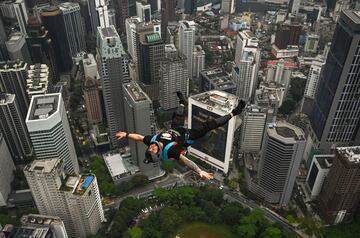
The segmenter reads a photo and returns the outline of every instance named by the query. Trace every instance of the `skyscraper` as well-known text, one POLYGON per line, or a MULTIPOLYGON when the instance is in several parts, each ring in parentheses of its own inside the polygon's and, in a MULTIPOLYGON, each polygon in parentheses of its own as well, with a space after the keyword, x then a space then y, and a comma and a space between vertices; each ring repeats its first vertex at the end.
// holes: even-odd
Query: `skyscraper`
POLYGON ((126 24, 125 26, 126 19, 130 17, 129 2, 129 0, 116 0, 114 1, 116 12, 116 16, 117 24, 120 30, 120 33, 123 34, 127 34, 126 24))
POLYGON ((235 62, 237 66, 239 64, 241 59, 242 59, 243 52, 246 50, 249 52, 253 52, 255 54, 259 51, 258 48, 259 41, 255 36, 250 30, 243 30, 238 33, 236 39, 236 43, 235 62))
MULTIPOLYGON (((205 136, 199 139, 189 148, 189 152, 202 160, 208 164, 225 173, 227 173, 229 169, 229 165, 231 157, 231 152, 233 145, 234 133, 236 129, 235 123, 238 118, 234 117, 224 125, 210 132, 205 136)), ((188 114, 188 126, 190 129, 196 127, 201 123, 205 123, 208 119, 220 117, 230 113, 237 104, 238 98, 230 93, 215 90, 195 95, 189 98, 188 107, 189 107, 188 114)))
POLYGON ((235 2, 234 0, 221 0, 221 13, 224 14, 231 14, 235 13, 235 7, 236 9, 235 2))
POLYGON ((240 98, 246 101, 252 101, 255 94, 256 87, 257 83, 257 77, 258 67, 256 55, 255 55, 250 51, 244 51, 241 58, 239 63, 233 69, 233 73, 232 73, 237 89, 236 95, 240 98))
POLYGON ((108 1, 104 0, 95 0, 95 3, 98 16, 99 24, 98 26, 102 27, 100 28, 105 28, 110 26, 109 22, 108 7, 108 1))
POLYGON ((90 235, 95 235, 99 229, 104 219, 104 215, 96 177, 92 174, 80 175, 69 174, 64 171, 64 162, 60 159, 46 159, 42 160, 36 160, 29 164, 24 169, 24 173, 30 188, 38 210, 41 215, 59 216, 64 223, 69 237, 73 238, 77 237, 84 238, 90 235))
POLYGON ((174 21, 175 21, 175 0, 161 0, 161 34, 163 39, 166 39, 167 27, 169 22, 174 21))
POLYGON ((331 224, 346 223, 350 223, 356 213, 360 198, 360 146, 354 146, 352 147, 339 147, 335 149, 335 157, 333 161, 333 164, 326 178, 318 199, 320 213, 325 221, 331 224))
POLYGON ((151 20, 151 8, 150 4, 146 4, 145 2, 141 1, 137 1, 136 4, 136 9, 137 15, 141 20, 143 22, 150 22, 151 20))
POLYGON ((69 174, 75 174, 79 173, 79 167, 71 132, 63 100, 60 93, 56 93, 52 94, 38 95, 32 97, 28 113, 26 119, 26 123, 30 136, 31 141, 33 145, 34 151, 37 159, 45 159, 58 158, 64 160, 65 168, 69 174))
POLYGON ((299 43, 299 39, 301 31, 301 27, 300 25, 288 24, 281 24, 280 26, 279 24, 277 31, 276 30, 275 45, 280 49, 285 49, 290 45, 296 45, 296 47, 299 43))
POLYGON ((161 78, 159 86, 160 92, 159 100, 161 107, 165 110, 172 109, 178 107, 178 99, 176 95, 178 91, 182 92, 185 97, 188 95, 189 79, 187 68, 186 68, 184 56, 180 55, 177 50, 173 44, 165 45, 165 57, 161 63, 160 70, 161 78))
POLYGON ((92 32, 94 35, 97 34, 97 27, 100 25, 99 20, 97 9, 96 2, 98 0, 87 0, 88 2, 88 10, 91 24, 92 32))
POLYGON ((28 20, 28 16, 27 11, 24 0, 11 0, 7 1, 2 1, 0 4, 0 9, 3 17, 11 18, 16 20, 18 24, 20 32, 21 32, 25 37, 27 33, 26 30, 26 25, 28 20))
POLYGON ((29 99, 30 101, 32 96, 37 95, 43 95, 47 93, 51 93, 53 89, 52 81, 50 72, 49 71, 49 67, 45 64, 37 64, 35 65, 30 65, 28 72, 28 77, 26 81, 26 88, 29 99))
POLYGON ((78 53, 85 51, 86 49, 85 34, 84 23, 80 13, 80 6, 78 3, 67 2, 59 4, 59 7, 62 12, 64 24, 65 24, 66 37, 70 49, 70 53, 72 57, 76 57, 78 53))
POLYGON ((321 150, 328 151, 336 146, 345 145, 352 143, 360 144, 360 119, 359 82, 357 72, 360 68, 360 62, 357 60, 360 56, 360 13, 352 10, 345 10, 341 15, 336 27, 330 50, 318 88, 315 95, 314 106, 310 119, 312 128, 315 134, 321 150))
POLYGON ((71 58, 69 42, 67 39, 67 34, 63 17, 62 12, 59 7, 52 6, 45 8, 41 11, 41 20, 44 26, 48 31, 52 42, 55 55, 56 63, 58 67, 59 71, 64 72, 70 70, 72 66, 72 58, 71 58))
POLYGON ((11 34, 10 34, 8 39, 9 40, 5 42, 7 50, 9 57, 10 60, 19 60, 23 61, 27 63, 31 63, 31 60, 28 48, 25 39, 25 35, 24 35, 20 32, 15 32, 11 34))
POLYGON ((262 143, 266 126, 267 118, 267 113, 266 109, 253 105, 251 105, 245 109, 243 120, 241 127, 241 137, 240 146, 241 152, 246 153, 259 153, 261 150, 262 143))
POLYGON ((137 51, 138 45, 136 33, 137 33, 136 29, 138 24, 142 21, 141 20, 140 18, 136 16, 132 16, 132 17, 126 19, 126 24, 125 22, 126 27, 127 45, 127 50, 133 61, 133 62, 137 62, 137 51))
MULTIPOLYGON (((155 134, 156 130, 155 118, 151 99, 143 92, 139 85, 133 82, 124 84, 124 102, 126 123, 127 125, 127 130, 136 133, 144 135, 155 134)), ((146 164, 143 162, 144 156, 144 152, 147 146, 142 143, 136 143, 135 141, 129 140, 130 149, 131 151, 132 157, 140 168, 141 172, 147 176, 147 177, 152 178, 159 176, 161 174, 160 167, 160 163, 158 162, 150 164, 146 164)))
POLYGON ((205 52, 202 48, 201 45, 195 45, 194 48, 192 58, 193 56, 193 77, 198 78, 199 78, 200 74, 200 73, 205 67, 205 52))
POLYGON ((48 65, 53 81, 52 83, 55 84, 58 80, 58 68, 53 47, 53 43, 50 37, 48 30, 43 27, 38 19, 34 16, 30 16, 27 27, 28 34, 26 40, 32 63, 35 64, 44 64, 48 65))
POLYGON ((178 31, 179 37, 179 52, 184 55, 186 56, 186 64, 189 74, 189 78, 192 78, 193 74, 193 58, 192 56, 194 48, 195 42, 196 23, 193 21, 179 21, 180 25, 179 32, 178 31))
POLYGON ((138 70, 140 85, 152 100, 158 100, 159 96, 159 84, 161 79, 160 68, 161 62, 164 57, 164 44, 162 39, 158 33, 151 33, 145 35, 145 39, 140 39, 139 44, 140 44, 138 52, 138 70))
POLYGON ((28 96, 26 92, 26 83, 28 67, 27 63, 20 61, 11 61, 7 62, 0 62, 0 91, 16 95, 16 99, 19 105, 20 110, 23 118, 25 118, 28 110, 29 105, 29 101, 28 96))
POLYGON ((325 63, 324 59, 321 57, 314 59, 311 64, 307 80, 305 89, 304 96, 309 98, 313 99, 315 98, 315 94, 317 90, 319 82, 325 63))
POLYGON ((117 147, 119 142, 115 135, 119 130, 123 131, 126 130, 126 125, 125 121, 122 84, 128 80, 124 74, 123 55, 124 50, 119 36, 114 26, 104 28, 98 27, 97 44, 97 53, 98 65, 100 74, 106 113, 110 136, 110 139, 112 147, 117 147))
POLYGON ((263 144, 263 153, 260 160, 258 178, 261 191, 258 195, 264 198, 266 202, 282 205, 287 205, 290 200, 293 188, 298 171, 305 147, 306 142, 304 133, 301 129, 286 122, 278 122, 274 125, 269 125, 267 129, 263 144))
POLYGON ((7 198, 11 191, 11 183, 13 179, 13 173, 15 169, 15 166, 12 160, 12 157, 9 150, 6 142, 3 137, 3 136, 0 131, 0 153, 1 157, 0 162, 0 207, 8 205, 7 204, 7 198))
POLYGON ((0 133, 2 133, 7 144, 13 159, 16 163, 20 162, 28 156, 32 156, 32 146, 30 141, 29 134, 26 127, 25 119, 22 115, 16 99, 16 95, 3 93, 0 92, 0 133))
POLYGON ((84 95, 85 103, 87 114, 87 119, 89 124, 94 124, 98 123, 102 121, 102 111, 99 93, 99 90, 97 80, 96 80, 92 78, 88 77, 85 79, 84 86, 84 95))

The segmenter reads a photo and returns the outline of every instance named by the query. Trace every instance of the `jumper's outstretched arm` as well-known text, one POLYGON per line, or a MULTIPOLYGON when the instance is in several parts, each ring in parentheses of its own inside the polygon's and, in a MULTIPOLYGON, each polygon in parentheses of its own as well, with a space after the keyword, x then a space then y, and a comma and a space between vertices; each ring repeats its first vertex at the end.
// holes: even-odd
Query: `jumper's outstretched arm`
POLYGON ((197 164, 192 161, 183 155, 180 155, 180 159, 179 160, 186 165, 186 166, 200 175, 200 177, 204 178, 209 179, 209 180, 214 178, 213 174, 211 173, 209 173, 200 169, 197 164))
POLYGON ((126 138, 136 141, 142 142, 144 138, 145 137, 139 134, 130 134, 126 132, 125 132, 120 131, 116 133, 116 136, 118 140, 120 140, 126 138))

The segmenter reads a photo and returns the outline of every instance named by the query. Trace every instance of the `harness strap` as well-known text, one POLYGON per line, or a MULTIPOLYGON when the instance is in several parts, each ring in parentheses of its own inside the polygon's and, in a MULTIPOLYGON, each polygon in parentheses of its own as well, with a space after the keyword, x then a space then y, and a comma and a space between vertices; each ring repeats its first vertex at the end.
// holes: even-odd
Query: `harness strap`
POLYGON ((157 135, 154 135, 151 139, 150 143, 152 143, 156 141, 157 135))
POLYGON ((168 155, 168 150, 173 146, 177 145, 177 143, 176 142, 172 142, 168 144, 167 144, 163 150, 162 155, 163 160, 165 161, 174 160, 174 158, 169 158, 168 155))

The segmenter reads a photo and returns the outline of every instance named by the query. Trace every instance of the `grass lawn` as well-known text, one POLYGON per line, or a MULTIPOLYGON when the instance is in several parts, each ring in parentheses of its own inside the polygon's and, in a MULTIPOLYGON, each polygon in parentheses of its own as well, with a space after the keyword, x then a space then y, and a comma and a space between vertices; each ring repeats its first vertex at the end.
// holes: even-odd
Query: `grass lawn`
POLYGON ((228 227, 221 225, 209 225, 204 223, 200 223, 196 222, 198 223, 191 223, 183 226, 176 237, 179 238, 235 238, 235 237, 231 232, 228 227))

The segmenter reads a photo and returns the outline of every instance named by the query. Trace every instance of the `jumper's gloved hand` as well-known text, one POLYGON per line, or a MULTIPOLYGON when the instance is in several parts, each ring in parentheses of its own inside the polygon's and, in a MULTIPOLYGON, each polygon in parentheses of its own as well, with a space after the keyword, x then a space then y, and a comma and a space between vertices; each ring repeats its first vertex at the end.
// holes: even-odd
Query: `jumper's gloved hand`
POLYGON ((234 108, 232 112, 233 116, 235 116, 241 114, 241 113, 245 107, 246 103, 245 101, 241 100, 240 100, 236 108, 234 108))

